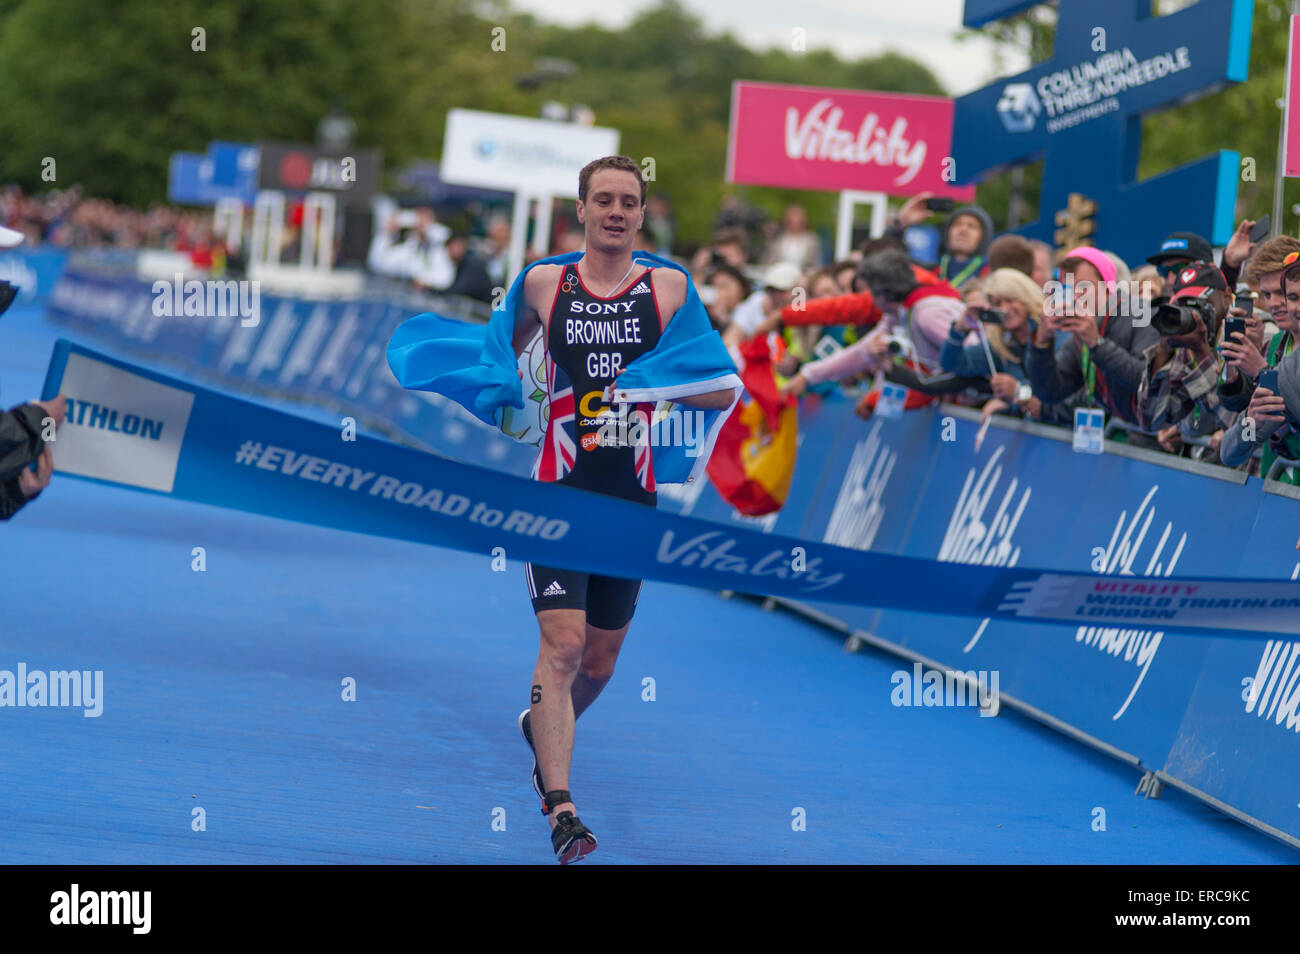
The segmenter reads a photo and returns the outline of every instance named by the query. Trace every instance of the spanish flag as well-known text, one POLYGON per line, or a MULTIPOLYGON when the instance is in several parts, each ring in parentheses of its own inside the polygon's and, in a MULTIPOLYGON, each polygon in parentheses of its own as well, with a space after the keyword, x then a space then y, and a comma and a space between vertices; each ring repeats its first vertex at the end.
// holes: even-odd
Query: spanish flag
POLYGON ((720 495, 740 513, 750 516, 760 516, 774 512, 783 506, 792 480, 797 446, 797 399, 791 397, 783 400, 778 389, 768 337, 759 335, 739 347, 743 363, 741 377, 747 396, 738 403, 720 431, 708 468, 710 478, 720 495))

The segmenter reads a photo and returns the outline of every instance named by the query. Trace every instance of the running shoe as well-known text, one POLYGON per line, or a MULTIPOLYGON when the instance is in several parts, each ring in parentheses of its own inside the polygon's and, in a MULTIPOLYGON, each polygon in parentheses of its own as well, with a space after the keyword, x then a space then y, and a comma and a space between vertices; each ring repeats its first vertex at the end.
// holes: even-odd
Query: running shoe
POLYGON ((520 714, 518 718, 518 725, 522 736, 534 755, 534 764, 532 770, 532 784, 538 797, 544 801, 544 791, 543 782, 536 756, 531 730, 530 709, 526 708, 520 714))
POLYGON ((551 833, 553 847, 560 865, 568 865, 581 860, 596 849, 597 843, 595 836, 571 811, 558 813, 556 824, 551 833))

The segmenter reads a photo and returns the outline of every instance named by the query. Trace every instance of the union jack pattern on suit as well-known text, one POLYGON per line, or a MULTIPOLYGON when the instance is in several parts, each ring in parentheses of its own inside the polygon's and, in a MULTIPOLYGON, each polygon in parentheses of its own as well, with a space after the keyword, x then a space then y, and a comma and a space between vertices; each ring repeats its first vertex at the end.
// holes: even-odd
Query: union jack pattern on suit
POLYGON ((575 400, 573 387, 568 378, 548 354, 546 358, 547 387, 551 391, 546 435, 534 471, 534 479, 545 481, 557 481, 569 473, 574 466, 576 450, 575 437, 575 400))

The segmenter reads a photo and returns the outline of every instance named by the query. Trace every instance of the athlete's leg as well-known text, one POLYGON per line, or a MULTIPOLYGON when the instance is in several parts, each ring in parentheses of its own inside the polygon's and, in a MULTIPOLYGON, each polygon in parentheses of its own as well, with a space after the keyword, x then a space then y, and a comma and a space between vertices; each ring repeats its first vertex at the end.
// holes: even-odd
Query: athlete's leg
MULTIPOLYGON (((534 673, 530 722, 539 767, 546 791, 568 790, 574 735, 575 713, 573 699, 574 683, 582 663, 586 638, 586 612, 578 609, 547 609, 536 612, 541 634, 539 656, 534 673)), ((553 828, 559 810, 577 811, 570 802, 553 809, 549 816, 553 828)))
POLYGON ((573 700, 575 718, 588 708, 610 680, 639 598, 642 581, 593 575, 589 579, 587 594, 587 620, 585 646, 578 674, 574 681, 573 700))
POLYGON ((602 629, 588 624, 586 628, 586 639, 580 667, 573 684, 572 699, 575 720, 588 708, 608 683, 613 674, 617 658, 631 622, 615 630, 602 629))

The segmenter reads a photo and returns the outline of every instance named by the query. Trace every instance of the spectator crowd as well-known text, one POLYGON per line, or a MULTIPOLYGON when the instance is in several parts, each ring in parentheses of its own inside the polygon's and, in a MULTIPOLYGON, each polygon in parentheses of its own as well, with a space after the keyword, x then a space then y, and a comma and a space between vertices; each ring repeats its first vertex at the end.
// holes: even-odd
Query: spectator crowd
POLYGON ((906 410, 943 400, 1053 426, 1074 427, 1077 409, 1102 409, 1109 424, 1107 438, 1297 483, 1296 472, 1273 464, 1300 461, 1300 356, 1292 356, 1300 325, 1300 241, 1286 236, 1250 238, 1255 221, 1242 221, 1217 259, 1208 240, 1191 232, 1173 232, 1141 263, 1126 263, 1113 253, 1086 245, 1056 253, 1050 246, 1011 234, 995 236, 991 217, 975 204, 955 209, 942 220, 938 255, 918 261, 904 241, 906 230, 933 215, 925 192, 905 202, 879 239, 867 240, 841 261, 827 263, 800 207, 788 208, 779 229, 766 228, 734 200, 722 209, 711 243, 690 250, 689 264, 713 322, 739 360, 753 340, 767 336, 784 394, 824 393, 841 386, 862 386, 856 412, 866 418, 875 413, 884 381, 907 387, 906 410))
MULTIPOLYGON (((724 199, 707 244, 679 244, 671 200, 662 193, 650 197, 638 247, 676 257, 690 269, 712 321, 739 360, 747 344, 767 338, 783 393, 799 396, 864 385, 856 411, 865 418, 876 412, 882 382, 904 385, 908 410, 943 400, 1054 426, 1072 427, 1078 409, 1100 408, 1113 426, 1107 436, 1143 447, 1269 475, 1275 462, 1300 461, 1300 356, 1293 355, 1300 330, 1300 242, 1287 236, 1251 240, 1252 220, 1243 221, 1218 257, 1203 236, 1175 231, 1141 263, 1126 263, 1110 252, 1087 246, 1063 251, 1011 234, 995 236, 992 218, 976 204, 936 213, 932 195, 924 192, 904 202, 880 238, 866 240, 840 261, 830 261, 802 206, 790 205, 776 222, 734 195, 724 199), (919 258, 906 233, 939 214, 939 241, 935 253, 919 258)), ((157 204, 144 211, 83 195, 78 186, 33 197, 10 185, 0 190, 0 225, 21 233, 29 245, 85 248, 158 248, 189 253, 196 264, 219 271, 232 254, 213 232, 212 213, 157 204)), ((416 289, 488 300, 509 282, 510 221, 498 213, 444 224, 433 207, 391 208, 376 222, 365 263, 372 273, 402 280, 416 289)), ((563 214, 554 221, 548 254, 581 250, 581 228, 563 214)), ((294 262, 301 223, 290 207, 281 260, 294 262)), ((1280 469, 1279 479, 1296 482, 1290 470, 1280 469)))

